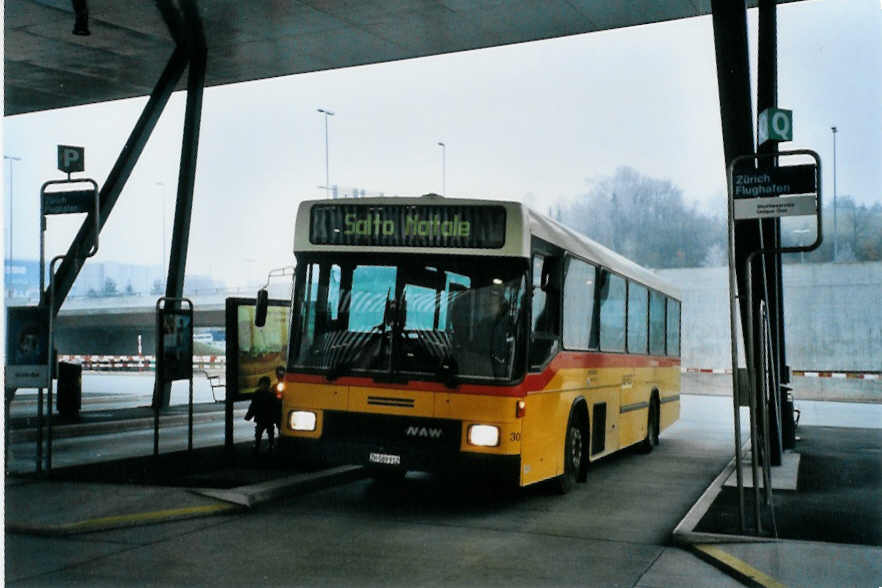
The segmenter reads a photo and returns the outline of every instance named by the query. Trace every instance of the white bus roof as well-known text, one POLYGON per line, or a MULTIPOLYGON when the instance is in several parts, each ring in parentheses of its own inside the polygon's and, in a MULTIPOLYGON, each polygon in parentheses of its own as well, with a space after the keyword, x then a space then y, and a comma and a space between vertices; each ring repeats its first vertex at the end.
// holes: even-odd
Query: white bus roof
MULTIPOLYGON (((654 273, 553 219, 535 211, 518 202, 477 199, 459 199, 447 198, 436 195, 427 195, 422 197, 394 197, 351 199, 326 199, 305 201, 300 204, 295 225, 294 252, 338 252, 353 253, 356 248, 351 245, 318 245, 310 242, 310 212, 314 205, 444 205, 467 206, 503 206, 506 211, 506 232, 504 247, 496 249, 480 249, 456 248, 456 254, 465 255, 500 256, 529 258, 532 252, 531 234, 577 256, 607 268, 675 298, 680 299, 680 291, 654 273)), ((451 249, 427 247, 357 246, 357 252, 388 253, 392 250, 409 253, 436 254, 451 253, 451 249)))

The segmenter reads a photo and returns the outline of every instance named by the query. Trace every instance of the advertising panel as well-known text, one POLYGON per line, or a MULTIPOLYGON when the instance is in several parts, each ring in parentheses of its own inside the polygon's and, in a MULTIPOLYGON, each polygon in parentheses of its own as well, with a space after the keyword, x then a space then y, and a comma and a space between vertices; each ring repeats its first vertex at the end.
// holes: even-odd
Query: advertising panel
POLYGON ((47 383, 48 367, 48 307, 22 306, 20 307, 8 307, 7 309, 6 388, 16 388, 44 387, 47 383))
POLYGON ((287 363, 288 335, 289 331, 288 300, 269 300, 266 322, 263 327, 256 327, 254 323, 255 313, 255 298, 228 298, 226 303, 227 361, 227 392, 235 400, 249 399, 258 386, 258 380, 265 375, 275 382, 275 372, 278 367, 285 367, 287 363))
POLYGON ((192 378, 193 348, 192 344, 193 332, 192 310, 184 310, 162 309, 160 313, 161 331, 161 347, 158 359, 162 362, 160 372, 164 381, 187 379, 192 378))

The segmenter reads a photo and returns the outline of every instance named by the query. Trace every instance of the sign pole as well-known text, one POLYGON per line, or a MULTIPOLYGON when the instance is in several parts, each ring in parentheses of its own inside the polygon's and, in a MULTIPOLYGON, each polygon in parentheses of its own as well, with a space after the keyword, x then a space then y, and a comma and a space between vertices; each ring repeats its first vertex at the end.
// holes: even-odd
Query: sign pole
MULTIPOLYGON (((745 293, 747 316, 744 342, 750 385, 750 412, 752 467, 754 491, 754 512, 757 534, 762 532, 759 508, 759 490, 757 472, 757 369, 754 343, 752 285, 752 265, 757 256, 773 253, 791 253, 811 251, 818 248, 822 242, 821 199, 821 163, 819 155, 815 151, 803 149, 780 153, 754 154, 735 157, 728 166, 730 251, 730 301, 732 340, 733 397, 739 396, 739 381, 737 361, 735 322, 734 318, 735 304, 734 278, 735 272, 734 246, 732 234, 735 220, 754 218, 777 218, 790 215, 813 215, 816 219, 816 238, 814 243, 807 246, 787 247, 764 247, 751 252, 745 261, 745 293), (758 172, 754 170, 735 172, 739 163, 748 160, 753 162, 774 157, 794 156, 795 154, 814 158, 814 165, 781 167, 758 172), (739 207, 738 186, 742 186, 741 196, 754 196, 760 193, 773 194, 800 194, 775 200, 791 200, 802 203, 795 207, 774 205, 769 211, 762 210, 761 198, 747 200, 751 205, 739 207), (777 184, 783 177, 792 180, 793 184, 777 184), (812 210, 804 206, 810 197, 814 205, 812 210), (745 191, 748 185, 754 186, 755 190, 745 191), (806 192, 816 192, 807 197, 806 192)), ((740 473, 740 446, 736 446, 736 465, 738 469, 739 515, 743 525, 744 518, 743 483, 740 473)), ((734 400, 735 408, 736 440, 740 439, 739 400, 734 400)), ((767 450, 763 462, 763 476, 768 479, 769 457, 767 450)))

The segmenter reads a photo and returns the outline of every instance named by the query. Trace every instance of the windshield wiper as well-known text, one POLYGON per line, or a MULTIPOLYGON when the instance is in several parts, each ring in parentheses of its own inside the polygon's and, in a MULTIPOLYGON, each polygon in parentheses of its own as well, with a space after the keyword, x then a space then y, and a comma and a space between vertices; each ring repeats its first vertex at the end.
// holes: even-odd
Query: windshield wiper
POLYGON ((375 335, 379 334, 379 343, 376 351, 367 362, 366 366, 371 366, 382 355, 382 351, 386 346, 385 340, 387 319, 390 302, 390 290, 387 290, 386 305, 383 318, 379 324, 373 326, 366 332, 359 333, 343 344, 339 359, 332 364, 326 375, 327 381, 332 381, 347 373, 359 357, 358 351, 353 352, 354 349, 363 347, 375 335))
POLYGON ((436 368, 435 375, 440 378, 447 388, 455 388, 458 384, 458 366, 455 359, 452 355, 448 354, 447 355, 440 357, 438 367, 436 368))

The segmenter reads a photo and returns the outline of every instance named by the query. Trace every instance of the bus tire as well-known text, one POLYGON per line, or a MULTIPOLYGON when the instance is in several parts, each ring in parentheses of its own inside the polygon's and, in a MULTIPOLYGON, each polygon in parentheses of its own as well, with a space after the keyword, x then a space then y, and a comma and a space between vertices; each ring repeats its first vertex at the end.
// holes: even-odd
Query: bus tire
POLYGON ((646 436, 640 445, 640 450, 644 453, 650 453, 655 445, 659 445, 659 419, 660 415, 658 395, 656 391, 653 391, 650 401, 648 414, 647 427, 647 432, 646 436))
POLYGON ((572 490, 579 478, 583 473, 586 467, 587 451, 586 445, 587 439, 584 435, 584 430, 574 408, 569 415, 564 448, 564 472, 555 479, 557 491, 561 494, 565 494, 572 490))

